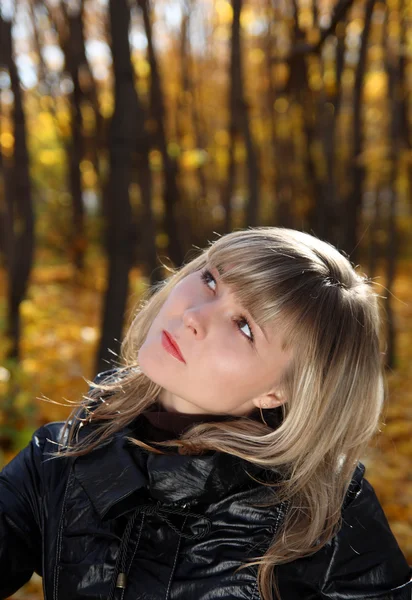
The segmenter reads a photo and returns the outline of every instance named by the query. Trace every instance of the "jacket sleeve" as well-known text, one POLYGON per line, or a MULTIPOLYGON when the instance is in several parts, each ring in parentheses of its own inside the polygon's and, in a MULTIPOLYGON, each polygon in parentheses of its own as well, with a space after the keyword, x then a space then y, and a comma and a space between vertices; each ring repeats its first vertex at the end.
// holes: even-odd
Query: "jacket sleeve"
POLYGON ((43 450, 46 436, 46 427, 42 427, 35 432, 29 445, 20 452, 0 473, 0 599, 6 598, 24 585, 35 572, 42 576, 42 513, 41 509, 42 495, 41 475, 43 450))
POLYGON ((343 511, 342 528, 332 540, 328 552, 328 566, 321 585, 322 599, 333 600, 412 600, 412 572, 391 530, 382 508, 370 483, 363 478, 364 466, 359 465, 354 483, 358 480, 358 491, 343 511))
POLYGON ((356 470, 342 513, 342 526, 334 538, 314 554, 280 566, 278 570, 279 587, 282 600, 294 600, 298 598, 302 600, 412 600, 412 572, 390 529, 387 519, 372 487, 367 480, 363 478, 364 466, 360 463, 356 470))

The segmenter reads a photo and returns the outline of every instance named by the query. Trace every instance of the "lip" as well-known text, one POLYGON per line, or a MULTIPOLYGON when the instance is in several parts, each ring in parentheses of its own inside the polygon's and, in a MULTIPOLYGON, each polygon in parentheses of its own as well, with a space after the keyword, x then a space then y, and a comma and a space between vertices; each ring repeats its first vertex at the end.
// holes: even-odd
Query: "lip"
POLYGON ((164 330, 162 332, 162 345, 165 349, 167 351, 173 356, 179 360, 184 363, 186 362, 183 356, 177 343, 174 339, 171 334, 164 330))

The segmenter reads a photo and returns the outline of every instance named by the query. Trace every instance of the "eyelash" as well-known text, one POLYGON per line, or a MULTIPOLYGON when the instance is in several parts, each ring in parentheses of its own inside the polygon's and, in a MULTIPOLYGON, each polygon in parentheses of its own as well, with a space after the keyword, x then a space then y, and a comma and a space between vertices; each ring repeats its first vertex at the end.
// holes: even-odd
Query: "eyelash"
MULTIPOLYGON (((240 314, 240 317, 234 320, 238 328, 242 335, 246 338, 248 342, 252 345, 254 344, 254 336, 252 328, 247 318, 240 314), (239 326, 241 322, 243 327, 245 323, 249 328, 251 335, 250 337, 244 334, 241 330, 239 326)), ((201 273, 201 280, 208 288, 209 278, 213 280, 217 286, 217 282, 212 274, 208 269, 204 269, 201 273)))

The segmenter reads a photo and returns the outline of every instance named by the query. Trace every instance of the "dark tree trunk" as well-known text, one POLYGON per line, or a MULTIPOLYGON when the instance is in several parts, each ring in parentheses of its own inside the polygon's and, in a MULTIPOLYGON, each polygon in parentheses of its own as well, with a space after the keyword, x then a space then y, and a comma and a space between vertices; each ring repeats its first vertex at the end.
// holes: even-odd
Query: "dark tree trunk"
POLYGON ((11 340, 11 347, 8 353, 9 357, 19 359, 20 353, 19 343, 21 326, 20 315, 20 305, 26 294, 33 261, 34 245, 34 219, 29 172, 29 161, 26 138, 26 125, 21 88, 13 53, 11 29, 11 22, 4 21, 0 16, 0 36, 3 61, 9 72, 14 100, 14 153, 12 165, 11 192, 13 197, 8 196, 7 202, 12 222, 12 236, 9 247, 8 268, 8 292, 7 299, 8 307, 7 334, 11 340))
POLYGON ((235 156, 235 146, 238 139, 243 138, 246 150, 246 165, 249 196, 246 211, 246 226, 252 226, 257 225, 259 205, 259 185, 260 177, 256 152, 251 134, 248 115, 248 109, 244 94, 240 32, 240 18, 242 7, 242 0, 232 0, 233 16, 231 38, 231 55, 229 77, 229 163, 227 179, 222 192, 222 204, 225 210, 224 232, 230 231, 232 227, 232 210, 231 203, 234 191, 236 171, 235 156))
POLYGON ((341 231, 342 215, 342 199, 338 191, 336 167, 336 130, 340 112, 342 87, 341 80, 344 63, 346 22, 341 22, 341 29, 337 28, 336 62, 335 66, 336 86, 333 94, 327 98, 328 105, 334 108, 328 111, 324 106, 322 113, 321 122, 324 152, 326 163, 326 181, 325 185, 323 210, 318 210, 316 221, 318 225, 318 235, 341 248, 343 241, 341 231))
POLYGON ((66 15, 68 30, 67 37, 59 36, 65 59, 65 69, 70 75, 73 85, 73 90, 70 96, 71 130, 72 135, 71 142, 67 148, 69 187, 72 198, 72 226, 70 247, 73 262, 76 269, 82 270, 84 266, 84 257, 86 245, 84 218, 84 210, 82 190, 80 164, 84 155, 84 143, 82 133, 82 115, 81 111, 82 99, 82 92, 80 84, 80 73, 84 51, 84 42, 82 30, 82 22, 83 0, 78 5, 70 9, 70 13, 66 15))
MULTIPOLYGON (((235 37, 232 30, 232 45, 229 78, 229 121, 228 130, 229 134, 228 161, 228 172, 226 178, 226 182, 223 187, 221 203, 224 209, 224 220, 222 233, 227 233, 231 231, 232 227, 232 199, 234 191, 236 175, 235 154, 235 147, 238 136, 238 132, 235 103, 236 103, 236 82, 235 37)), ((235 15, 233 15, 233 21, 232 28, 235 28, 235 15)))
POLYGON ((391 369, 395 368, 396 352, 396 335, 393 306, 392 295, 391 291, 393 288, 396 272, 397 239, 396 218, 396 209, 397 201, 395 188, 392 188, 390 200, 388 226, 388 239, 386 251, 387 255, 386 284, 386 288, 388 292, 385 299, 385 309, 387 321, 387 332, 386 339, 387 345, 386 349, 385 364, 386 368, 391 369))
POLYGON ((83 133, 82 138, 83 155, 89 156, 99 179, 101 175, 99 161, 99 155, 103 147, 105 147, 105 137, 104 124, 99 105, 96 84, 86 53, 86 49, 83 26, 84 20, 84 0, 80 0, 80 7, 71 8, 66 17, 69 24, 70 37, 74 40, 73 48, 68 49, 73 58, 73 62, 77 64, 77 76, 79 87, 79 96, 80 102, 86 100, 93 110, 95 121, 94 131, 89 134, 83 133))
POLYGON ((178 212, 180 197, 177 181, 178 171, 176 161, 168 155, 165 125, 165 118, 164 99, 157 59, 152 37, 152 28, 150 16, 149 0, 137 0, 138 5, 142 11, 144 26, 148 44, 148 55, 151 72, 150 106, 154 120, 156 124, 155 143, 158 147, 163 159, 164 185, 165 230, 168 237, 168 255, 175 265, 180 265, 183 260, 183 251, 181 246, 180 227, 178 212))
MULTIPOLYGON (((55 95, 55 91, 54 87, 47 78, 48 70, 45 63, 43 53, 43 46, 40 35, 41 28, 36 17, 36 13, 35 9, 37 5, 43 9, 45 4, 40 0, 29 0, 28 5, 33 31, 33 40, 36 57, 38 61, 38 78, 41 85, 47 92, 50 97, 54 99, 55 95)), ((51 113, 54 119, 56 127, 56 131, 58 131, 58 127, 56 117, 55 106, 53 102, 50 108, 51 113)))
POLYGON ((273 174, 272 186, 273 194, 273 199, 272 220, 275 225, 286 227, 294 227, 294 222, 292 213, 293 179, 289 171, 289 167, 293 162, 293 151, 290 140, 277 139, 277 128, 276 113, 274 107, 277 95, 273 79, 272 70, 272 66, 275 62, 274 51, 274 34, 271 28, 275 22, 275 18, 273 14, 272 0, 268 0, 267 7, 270 12, 271 17, 265 39, 265 55, 268 84, 266 102, 269 115, 270 127, 271 170, 273 174))
POLYGON ((368 259, 368 275, 371 279, 375 276, 379 254, 379 247, 378 247, 376 234, 379 230, 381 226, 381 190, 375 188, 373 191, 373 201, 371 221, 369 229, 368 259))
MULTIPOLYGON (((8 227, 7 225, 8 211, 6 203, 6 198, 5 167, 2 151, 2 147, 0 143, 0 265, 3 264, 7 268, 7 262, 8 250, 7 245, 8 227)), ((0 139, 2 134, 2 114, 3 110, 0 95, 0 139)), ((1 40, 0 43, 0 65, 2 62, 2 55, 1 40)))
POLYGON ((73 263, 78 270, 83 269, 85 252, 87 247, 87 239, 85 233, 85 216, 82 189, 80 163, 86 156, 90 157, 97 174, 100 175, 98 153, 103 144, 103 123, 98 103, 95 81, 90 68, 86 54, 83 27, 84 0, 79 0, 79 4, 67 7, 63 2, 59 7, 49 7, 51 19, 59 37, 60 45, 63 51, 65 59, 65 71, 69 74, 73 84, 73 90, 70 96, 71 130, 72 134, 71 141, 66 148, 68 168, 68 183, 72 198, 72 226, 70 246, 73 263), (96 124, 94 134, 89 140, 85 137, 82 114, 81 110, 85 99, 93 109, 96 124))
POLYGON ((235 158, 236 130, 233 113, 231 113, 229 127, 229 150, 228 171, 225 184, 224 184, 221 203, 224 209, 224 218, 223 231, 219 233, 229 233, 232 229, 232 199, 234 191, 236 171, 235 158))
MULTIPOLYGON (((276 132, 276 120, 274 107, 276 98, 276 92, 272 72, 272 61, 274 44, 272 26, 274 22, 272 15, 273 10, 271 0, 267 0, 267 9, 270 15, 264 41, 266 75, 267 79, 266 108, 270 125, 270 167, 269 172, 271 176, 272 202, 274 215, 276 215, 275 208, 275 201, 278 197, 277 187, 280 171, 277 167, 277 162, 278 144, 276 132)), ((274 222, 277 221, 275 216, 274 222)))
POLYGON ((258 221, 259 201, 259 188, 260 176, 256 150, 253 141, 249 123, 248 108, 245 97, 243 81, 242 53, 241 49, 240 28, 240 19, 243 0, 232 0, 233 15, 232 28, 232 56, 233 70, 231 108, 235 113, 239 131, 243 138, 246 150, 246 166, 249 194, 246 213, 246 221, 245 226, 256 226, 258 221))
MULTIPOLYGON (((412 152, 412 143, 411 128, 408 113, 408 108, 411 96, 408 84, 406 71, 408 65, 406 49, 407 45, 407 37, 409 24, 405 6, 405 0, 400 0, 399 13, 400 17, 399 30, 399 46, 400 50, 399 57, 399 71, 400 111, 400 130, 403 142, 403 147, 412 152)), ((412 161, 409 161, 408 171, 409 189, 409 196, 412 201, 412 161)))
MULTIPOLYGON (((385 297, 385 308, 387 319, 387 342, 385 366, 390 370, 396 367, 396 335, 395 318, 393 308, 393 296, 392 291, 396 274, 396 264, 398 240, 396 219, 397 197, 397 185, 399 152, 403 135, 402 128, 402 98, 401 89, 402 57, 398 56, 389 48, 389 44, 386 44, 386 69, 388 77, 388 85, 389 103, 391 108, 390 141, 390 158, 391 162, 390 175, 390 193, 389 214, 385 255, 387 260, 386 265, 386 278, 385 285, 388 292, 385 297)), ((385 17, 388 19, 388 8, 385 17)))
POLYGON ((61 147, 66 148, 66 143, 65 138, 60 132, 60 127, 57 116, 56 109, 56 97, 60 92, 56 93, 56 83, 51 81, 49 77, 49 72, 44 59, 44 48, 49 28, 53 28, 57 29, 57 24, 51 19, 51 15, 48 13, 48 21, 45 28, 43 20, 45 16, 43 12, 46 7, 45 3, 41 0, 29 0, 28 7, 30 11, 30 16, 33 32, 33 42, 38 61, 38 76, 40 87, 47 93, 45 94, 54 100, 49 104, 48 108, 54 121, 56 136, 61 147), (37 17, 36 7, 39 7, 42 12, 42 17, 39 21, 37 17))
MULTIPOLYGON (((137 157, 136 164, 137 174, 143 206, 143 210, 142 227, 140 228, 143 251, 143 259, 149 274, 150 282, 153 285, 163 279, 162 274, 158 267, 156 243, 156 232, 155 223, 152 210, 152 178, 149 161, 149 147, 146 140, 138 132, 138 138, 137 157)), ((142 135, 146 137, 146 132, 142 131, 142 135)))
POLYGON ((335 30, 340 22, 346 20, 349 10, 353 4, 353 0, 339 0, 334 7, 330 24, 325 28, 321 30, 321 34, 319 40, 314 48, 315 51, 319 51, 324 42, 329 36, 335 32, 335 30))
MULTIPOLYGON (((13 220, 14 210, 13 203, 14 199, 13 180, 13 171, 11 161, 3 156, 0 143, 0 193, 1 197, 0 204, 0 250, 10 286, 10 273, 12 261, 14 242, 14 231, 13 220)), ((0 101, 0 117, 2 113, 2 106, 0 101)), ((1 134, 1 118, 0 120, 0 136, 1 134)), ((0 29, 2 24, 0 20, 0 29)))
MULTIPOLYGON (((184 138, 189 133, 191 128, 190 121, 192 110, 192 92, 190 84, 188 43, 189 45, 188 32, 190 10, 186 9, 183 13, 182 18, 179 52, 180 60, 180 89, 177 99, 175 112, 176 116, 176 138, 180 147, 184 148, 184 138)), ((184 210, 180 212, 179 221, 182 245, 186 248, 190 247, 193 226, 196 226, 193 218, 192 203, 192 199, 189 195, 187 199, 187 205, 184 210)), ((199 200, 200 193, 196 193, 197 203, 199 200)))
MULTIPOLYGON (((318 178, 317 173, 316 166, 313 155, 313 147, 315 140, 316 106, 312 91, 310 88, 308 78, 308 70, 305 53, 292 53, 288 59, 289 67, 289 78, 286 89, 301 107, 303 119, 303 128, 306 140, 306 145, 305 168, 311 196, 314 199, 313 204, 313 210, 309 216, 310 222, 310 229, 317 234, 319 230, 324 228, 322 221, 325 216, 325 203, 324 190, 321 183, 318 178)), ((293 0, 294 12, 294 32, 293 47, 297 48, 304 44, 305 35, 299 26, 298 17, 298 6, 296 0, 293 0)))
MULTIPOLYGON (((319 52, 325 41, 330 35, 334 34, 336 28, 340 21, 344 20, 349 10, 353 4, 353 0, 338 0, 333 10, 331 21, 328 27, 320 29, 320 33, 319 40, 313 44, 308 44, 303 38, 293 45, 288 57, 288 62, 292 61, 298 56, 306 55, 310 53, 319 53, 319 52)), ((297 6, 296 0, 291 0, 293 1, 295 15, 297 6)), ((278 58, 274 58, 271 62, 275 63, 279 62, 278 58)), ((280 61, 283 62, 283 57, 280 61)))
POLYGON ((275 22, 275 18, 273 12, 272 1, 268 0, 267 6, 270 16, 268 27, 265 37, 265 62, 268 84, 266 98, 266 103, 270 126, 270 165, 272 196, 272 223, 285 227, 293 227, 293 218, 291 209, 292 189, 292 178, 289 172, 289 167, 293 162, 292 149, 289 140, 285 140, 277 139, 276 128, 276 113, 274 108, 276 99, 276 90, 273 79, 272 70, 272 65, 274 61, 274 34, 272 30, 275 22))
POLYGON ((228 161, 228 172, 226 177, 226 181, 223 187, 221 203, 224 209, 224 214, 223 233, 229 233, 232 229, 232 202, 235 186, 236 176, 235 149, 236 143, 239 138, 239 123, 237 118, 238 110, 235 102, 241 102, 239 83, 239 76, 238 69, 240 65, 240 60, 236 55, 240 50, 240 45, 239 41, 240 35, 240 14, 241 6, 236 7, 232 2, 233 12, 231 47, 231 54, 229 76, 229 119, 228 130, 229 134, 228 161), (237 7, 237 14, 234 12, 237 7))
MULTIPOLYGON (((3 156, 1 143, 0 146, 0 192, 2 199, 0 202, 0 253, 2 257, 6 272, 10 281, 10 271, 13 252, 14 237, 13 216, 14 213, 13 206, 14 193, 12 185, 12 180, 13 176, 11 160, 3 156)), ((2 62, 2 57, 4 57, 4 53, 2 50, 2 40, 0 36, 0 65, 2 62)), ((0 97, 0 116, 1 117, 3 110, 0 97)), ((0 19, 0 34, 4 24, 0 19)), ((2 121, 0 117, 0 136, 1 136, 1 127, 2 121)))
POLYGON ((110 0, 109 5, 114 78, 115 82, 115 106, 109 132, 110 172, 107 194, 106 235, 109 266, 108 283, 105 296, 102 332, 96 367, 97 372, 106 368, 112 354, 118 355, 128 293, 128 280, 133 250, 134 233, 129 195, 133 154, 136 146, 138 107, 128 37, 130 21, 130 10, 127 0, 110 0))
POLYGON ((318 23, 318 11, 317 0, 312 0, 312 14, 313 26, 315 29, 318 23))
MULTIPOLYGON (((334 33, 339 23, 345 19, 348 12, 354 0, 338 0, 333 10, 331 21, 327 27, 321 29, 318 42, 310 44, 305 41, 305 35, 299 26, 297 16, 298 10, 297 1, 293 0, 295 17, 294 22, 294 38, 291 51, 287 59, 290 74, 288 83, 284 91, 289 93, 301 104, 304 118, 304 131, 307 142, 306 162, 305 166, 311 195, 316 201, 308 213, 308 221, 307 228, 316 232, 329 230, 330 220, 337 221, 336 215, 327 214, 326 210, 329 199, 327 194, 333 182, 329 181, 326 185, 318 179, 315 162, 312 156, 312 148, 316 133, 315 128, 319 120, 315 114, 315 108, 313 95, 308 85, 308 77, 305 56, 310 53, 319 54, 324 41, 334 33)), ((275 216, 278 223, 283 224, 282 219, 286 219, 289 226, 295 226, 291 222, 292 214, 290 202, 294 192, 285 168, 279 176, 277 184, 277 193, 278 201, 277 212, 275 216), (280 181, 280 177, 284 177, 284 182, 280 181)), ((281 159, 283 164, 293 157, 293 151, 287 148, 287 144, 283 144, 281 159)), ((312 5, 312 12, 315 25, 317 18, 317 10, 316 1, 312 5)), ((333 133, 329 138, 325 140, 325 148, 330 148, 333 141, 333 133)), ((270 59, 271 64, 283 62, 285 58, 274 57, 270 59)))
POLYGON ((84 257, 86 248, 85 219, 82 189, 80 165, 84 152, 82 130, 81 95, 78 73, 78 69, 74 68, 71 72, 74 88, 70 98, 71 126, 72 138, 68 150, 69 181, 72 199, 72 218, 71 253, 74 266, 79 271, 83 269, 84 265, 84 257))
POLYGON ((352 261, 356 262, 358 254, 357 242, 363 189, 364 175, 365 168, 360 162, 363 145, 362 118, 362 107, 363 85, 366 64, 369 35, 373 11, 376 0, 367 0, 365 10, 364 25, 361 40, 359 58, 355 76, 353 110, 353 152, 351 169, 352 179, 352 190, 345 208, 346 219, 345 220, 345 231, 344 248, 352 261))
MULTIPOLYGON (((182 139, 185 133, 184 121, 189 113, 191 116, 196 147, 204 149, 206 145, 201 132, 200 122, 196 100, 196 90, 193 81, 193 75, 191 67, 190 39, 189 34, 190 18, 193 2, 190 1, 183 16, 182 21, 180 44, 181 76, 181 93, 178 112, 179 117, 178 122, 180 139, 182 139)), ((207 191, 206 177, 203 167, 200 165, 196 170, 197 179, 200 192, 197 203, 197 209, 206 201, 207 191)))
POLYGON ((162 272, 158 267, 156 243, 156 227, 152 209, 152 196, 153 192, 152 177, 149 160, 150 144, 150 136, 145 126, 147 115, 137 94, 136 97, 137 112, 136 163, 136 171, 137 179, 140 189, 141 197, 143 208, 141 222, 138 227, 140 235, 143 253, 142 259, 149 274, 151 284, 155 284, 162 279, 162 272))

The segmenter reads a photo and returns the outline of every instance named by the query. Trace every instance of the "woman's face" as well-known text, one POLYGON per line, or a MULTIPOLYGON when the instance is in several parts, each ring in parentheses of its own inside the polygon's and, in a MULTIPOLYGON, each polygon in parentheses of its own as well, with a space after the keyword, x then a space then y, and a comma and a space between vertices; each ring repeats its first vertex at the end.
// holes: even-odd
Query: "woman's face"
POLYGON ((284 401, 277 393, 276 386, 291 358, 291 353, 282 349, 281 333, 273 331, 262 331, 250 315, 239 303, 227 285, 221 282, 217 269, 207 267, 202 270, 188 275, 174 288, 151 326, 145 341, 138 354, 139 365, 147 377, 162 387, 159 400, 168 411, 190 413, 247 415, 257 406, 276 407, 284 401), (184 363, 165 349, 164 330, 173 337, 180 349, 184 363))

